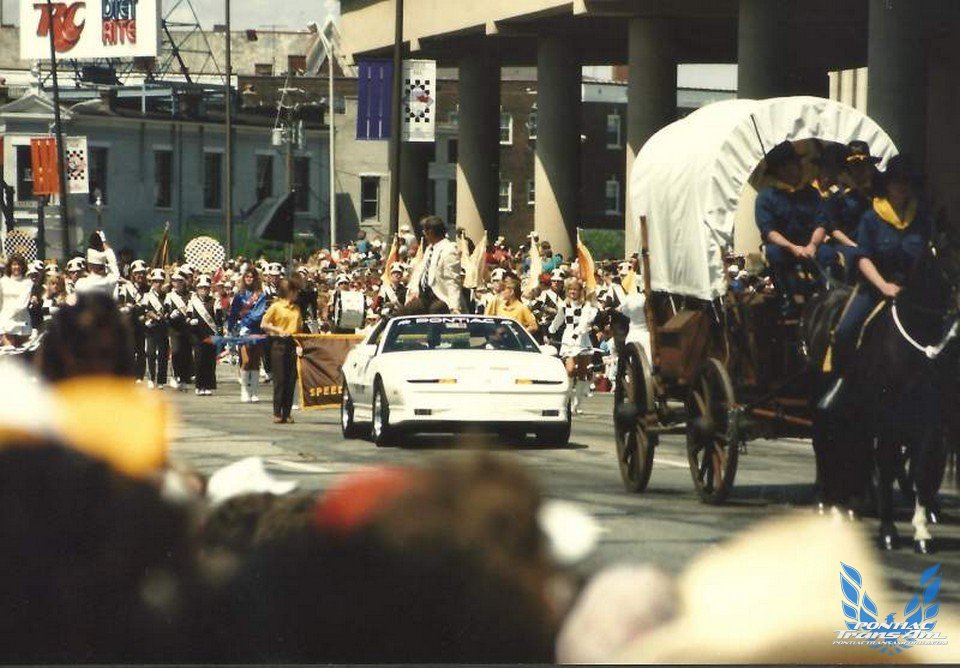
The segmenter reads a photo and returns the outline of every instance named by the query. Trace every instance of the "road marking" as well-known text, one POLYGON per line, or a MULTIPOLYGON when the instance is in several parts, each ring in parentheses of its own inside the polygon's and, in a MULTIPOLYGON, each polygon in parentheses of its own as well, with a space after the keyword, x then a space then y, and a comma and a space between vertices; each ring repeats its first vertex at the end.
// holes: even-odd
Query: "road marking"
POLYGON ((675 468, 688 469, 689 467, 689 463, 668 459, 661 457, 654 457, 654 463, 657 464, 675 468))

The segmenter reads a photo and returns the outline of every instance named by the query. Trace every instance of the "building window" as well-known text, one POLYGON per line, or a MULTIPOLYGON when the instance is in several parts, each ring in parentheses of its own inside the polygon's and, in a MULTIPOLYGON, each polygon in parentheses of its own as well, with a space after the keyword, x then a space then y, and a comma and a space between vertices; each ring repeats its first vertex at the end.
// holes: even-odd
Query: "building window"
POLYGON ((154 153, 154 206, 157 208, 170 208, 172 205, 172 192, 173 170, 172 151, 168 150, 156 150, 154 153))
POLYGON ((448 123, 452 125, 457 126, 459 122, 459 104, 454 109, 448 112, 448 123))
POLYGON ((107 154, 108 149, 103 147, 90 147, 88 151, 88 163, 89 189, 88 200, 91 205, 97 204, 98 197, 102 205, 107 204, 108 200, 107 195, 108 191, 107 184, 107 167, 108 165, 107 154))
POLYGON ((379 220, 380 189, 380 177, 376 176, 361 176, 361 219, 365 221, 370 220, 379 220))
POLYGON ((501 180, 499 186, 499 212, 508 212, 512 211, 512 182, 501 180))
POLYGON ((513 118, 511 114, 507 113, 500 113, 500 145, 512 145, 513 141, 513 118))
POLYGON ((537 105, 535 102, 532 107, 526 123, 528 134, 530 140, 537 140, 537 124, 538 120, 537 105))
POLYGON ((621 186, 619 180, 615 177, 613 177, 605 183, 605 211, 607 215, 617 215, 621 213, 620 200, 620 194, 621 186))
POLYGON ((203 199, 204 209, 211 210, 220 210, 222 206, 222 153, 208 152, 204 154, 204 186, 203 199))
POLYGON ((606 134, 606 143, 608 149, 618 149, 622 148, 621 133, 621 116, 615 112, 607 115, 606 134))
POLYGON ((303 75, 306 70, 306 55, 288 55, 288 72, 292 75, 303 75))
POLYGON ((273 63, 256 63, 254 67, 255 72, 255 76, 260 77, 273 77, 273 63))
POLYGON ((531 206, 535 204, 535 179, 531 179, 527 181, 527 204, 531 206))
POLYGON ((293 175, 295 196, 295 210, 298 212, 307 212, 310 208, 310 161, 309 157, 294 157, 294 173, 293 175))
POLYGON ((458 164, 458 139, 450 139, 448 141, 447 164, 458 164))
POLYGON ((274 195, 274 177, 273 155, 256 155, 256 178, 257 180, 256 201, 259 202, 274 195))
POLYGON ((32 165, 31 149, 30 145, 18 145, 16 148, 16 201, 25 202, 33 199, 33 189, 34 181, 32 165))

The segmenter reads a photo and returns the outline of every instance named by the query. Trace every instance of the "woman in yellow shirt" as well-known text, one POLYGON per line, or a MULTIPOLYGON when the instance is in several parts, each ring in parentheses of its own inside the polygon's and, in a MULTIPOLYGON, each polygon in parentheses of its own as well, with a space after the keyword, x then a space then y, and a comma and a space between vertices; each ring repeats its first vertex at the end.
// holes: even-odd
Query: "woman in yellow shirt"
POLYGON ((296 345, 293 335, 300 333, 303 328, 303 317, 297 301, 300 291, 300 281, 296 278, 281 280, 278 290, 278 298, 267 310, 262 319, 261 326, 264 332, 271 336, 272 342, 270 351, 273 376, 273 384, 274 424, 294 423, 291 413, 297 375, 295 363, 295 353, 296 345))
POLYGON ((517 321, 532 335, 536 337, 539 326, 535 317, 527 306, 520 301, 520 283, 518 279, 512 276, 508 276, 502 282, 501 287, 496 299, 492 299, 485 310, 485 315, 508 317, 517 321))

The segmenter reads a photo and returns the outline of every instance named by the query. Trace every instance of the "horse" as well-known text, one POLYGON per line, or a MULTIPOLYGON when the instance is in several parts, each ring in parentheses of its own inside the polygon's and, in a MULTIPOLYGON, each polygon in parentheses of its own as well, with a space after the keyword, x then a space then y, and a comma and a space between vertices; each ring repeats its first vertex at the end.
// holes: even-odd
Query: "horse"
MULTIPOLYGON (((960 354, 960 303, 957 296, 960 283, 960 248, 948 232, 935 236, 907 276, 901 294, 883 304, 865 328, 858 348, 850 357, 840 402, 829 411, 814 410, 813 436, 822 504, 848 507, 859 496, 867 494, 874 468, 878 471, 877 494, 880 546, 889 550, 897 547, 898 538, 893 519, 893 483, 898 477, 908 496, 914 496, 914 549, 927 554, 935 548, 928 524, 939 520, 938 495, 946 461, 941 408, 944 396, 954 396, 955 372, 960 354), (904 451, 910 464, 910 476, 904 475, 904 451)), ((823 361, 824 333, 831 331, 839 318, 843 294, 830 291, 812 298, 805 309, 800 330, 814 367, 823 361)), ((813 395, 821 395, 831 378, 821 375, 813 395)))

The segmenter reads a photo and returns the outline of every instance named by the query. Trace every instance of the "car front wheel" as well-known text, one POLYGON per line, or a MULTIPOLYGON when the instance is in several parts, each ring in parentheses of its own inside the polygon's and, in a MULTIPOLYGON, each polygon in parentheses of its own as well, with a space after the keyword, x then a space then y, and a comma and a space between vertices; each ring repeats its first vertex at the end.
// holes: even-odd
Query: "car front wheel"
POLYGON ((383 385, 378 381, 374 391, 372 409, 371 438, 377 447, 390 447, 395 445, 395 428, 391 427, 389 421, 389 405, 383 385))
POLYGON ((346 439, 357 439, 360 435, 360 431, 355 419, 354 405, 347 386, 345 383, 342 389, 340 413, 340 418, 342 435, 346 439))

